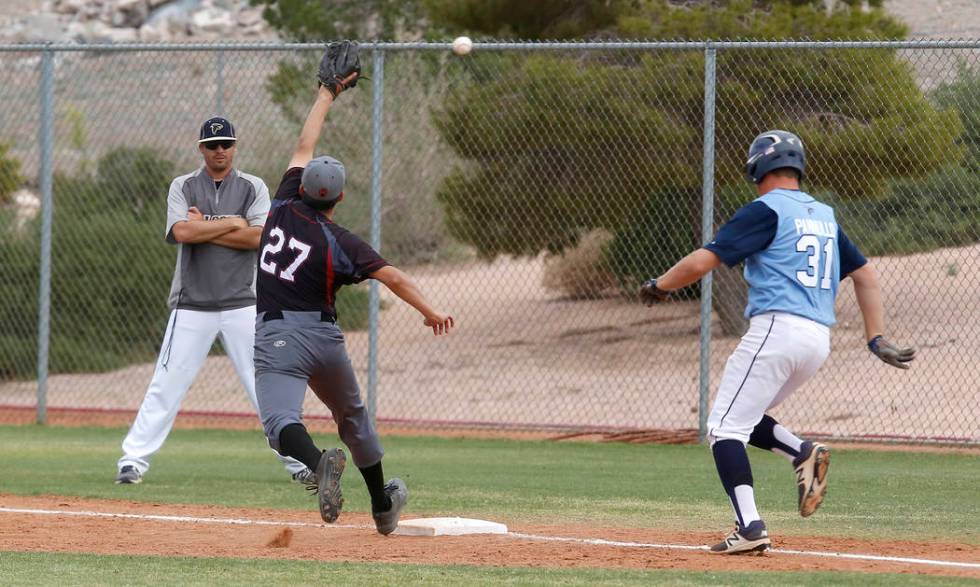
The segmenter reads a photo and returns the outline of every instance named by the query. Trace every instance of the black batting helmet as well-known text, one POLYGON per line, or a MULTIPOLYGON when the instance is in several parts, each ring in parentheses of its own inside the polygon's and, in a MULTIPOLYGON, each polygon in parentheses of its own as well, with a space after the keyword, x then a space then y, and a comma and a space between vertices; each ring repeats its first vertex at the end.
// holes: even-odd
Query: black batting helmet
POLYGON ((750 180, 757 184, 761 182, 765 175, 779 168, 792 168, 798 171, 802 180, 805 169, 805 153, 803 144, 800 138, 794 134, 787 131, 777 130, 771 130, 758 135, 751 144, 745 169, 750 180))

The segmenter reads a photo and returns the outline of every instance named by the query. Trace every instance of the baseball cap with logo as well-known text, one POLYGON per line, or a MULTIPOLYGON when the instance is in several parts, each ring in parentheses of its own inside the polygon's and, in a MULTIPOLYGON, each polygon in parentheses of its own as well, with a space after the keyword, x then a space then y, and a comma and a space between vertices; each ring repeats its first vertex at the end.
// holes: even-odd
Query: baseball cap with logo
POLYGON ((200 130, 199 143, 215 141, 236 141, 237 139, 234 128, 230 121, 222 117, 213 117, 204 122, 200 130))

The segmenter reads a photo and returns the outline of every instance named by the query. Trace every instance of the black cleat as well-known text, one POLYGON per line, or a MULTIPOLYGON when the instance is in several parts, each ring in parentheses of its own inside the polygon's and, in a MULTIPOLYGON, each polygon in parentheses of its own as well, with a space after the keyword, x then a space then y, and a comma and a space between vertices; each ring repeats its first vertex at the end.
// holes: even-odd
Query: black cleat
POLYGON ((321 517, 327 523, 334 523, 339 516, 343 505, 343 500, 340 481, 346 464, 346 456, 342 449, 334 448, 323 452, 315 471, 317 492, 321 517))
POLYGON ((407 487, 404 481, 398 478, 393 478, 384 488, 386 495, 391 499, 391 506, 387 511, 381 512, 374 512, 373 516, 376 526, 378 532, 383 535, 387 535, 393 532, 397 528, 401 511, 408 501, 408 492, 407 487))

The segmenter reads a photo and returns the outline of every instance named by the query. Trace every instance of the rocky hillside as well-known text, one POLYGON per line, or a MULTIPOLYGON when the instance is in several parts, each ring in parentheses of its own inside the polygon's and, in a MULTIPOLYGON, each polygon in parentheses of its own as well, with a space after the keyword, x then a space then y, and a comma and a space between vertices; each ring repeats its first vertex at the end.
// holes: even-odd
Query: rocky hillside
POLYGON ((260 8, 250 7, 248 0, 64 0, 24 1, 0 0, 0 42, 72 42, 81 43, 172 42, 238 40, 271 40, 277 37, 262 17, 260 8))
MULTIPOLYGON (((248 0, 0 0, 0 42, 34 42, 45 41, 91 43, 102 42, 175 42, 231 40, 275 40, 276 36, 262 18, 260 9, 249 6, 248 0)), ((909 24, 912 38, 980 38, 980 0, 886 0, 885 9, 909 24)))
POLYGON ((980 39, 980 2, 976 0, 886 0, 885 9, 909 25, 911 38, 948 39, 980 39))

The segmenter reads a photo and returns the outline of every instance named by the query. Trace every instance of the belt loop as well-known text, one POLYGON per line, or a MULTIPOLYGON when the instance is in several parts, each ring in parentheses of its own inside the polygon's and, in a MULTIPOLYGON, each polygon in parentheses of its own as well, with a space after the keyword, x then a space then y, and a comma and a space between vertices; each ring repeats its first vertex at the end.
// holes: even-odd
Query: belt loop
POLYGON ((283 318, 283 312, 278 310, 274 310, 272 311, 268 311, 264 313, 263 318, 263 322, 267 322, 273 320, 278 320, 283 318))

